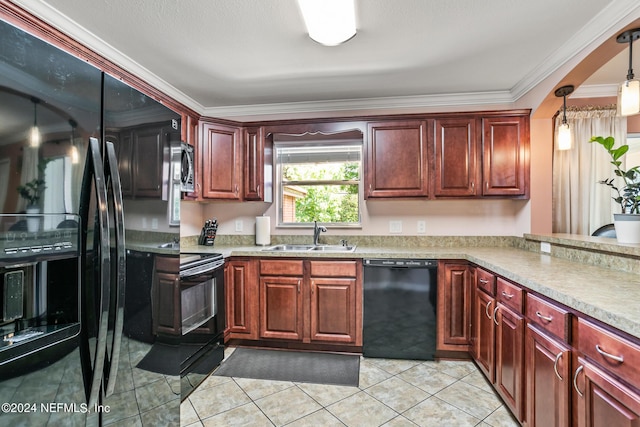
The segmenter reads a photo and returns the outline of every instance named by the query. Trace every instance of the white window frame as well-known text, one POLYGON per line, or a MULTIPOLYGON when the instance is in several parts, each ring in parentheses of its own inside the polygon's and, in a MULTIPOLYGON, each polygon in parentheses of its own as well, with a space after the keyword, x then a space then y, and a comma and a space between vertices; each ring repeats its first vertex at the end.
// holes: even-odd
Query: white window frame
POLYGON ((313 228, 314 223, 297 223, 283 222, 283 199, 284 187, 282 177, 282 164, 279 159, 278 148, 285 147, 308 147, 321 146, 325 147, 330 145, 337 146, 360 146, 359 181, 345 181, 341 180, 335 181, 326 180, 320 181, 296 181, 292 184, 310 185, 308 184, 331 185, 358 184, 358 221, 351 223, 333 223, 319 222, 323 227, 339 229, 341 228, 350 229, 358 229, 362 228, 362 209, 364 201, 363 182, 363 154, 363 140, 340 140, 336 139, 329 142, 324 141, 284 142, 278 142, 274 141, 274 161, 276 196, 276 228, 303 229, 313 228))

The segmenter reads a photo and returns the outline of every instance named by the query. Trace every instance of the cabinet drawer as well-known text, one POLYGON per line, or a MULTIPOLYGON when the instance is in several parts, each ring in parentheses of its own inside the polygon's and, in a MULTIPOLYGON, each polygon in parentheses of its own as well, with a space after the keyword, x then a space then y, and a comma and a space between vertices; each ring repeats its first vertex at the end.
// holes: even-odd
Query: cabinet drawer
POLYGON ((476 268, 476 283, 477 287, 481 289, 493 297, 495 294, 495 279, 496 281, 495 275, 487 271, 480 268, 476 268))
POLYGON ((497 286, 496 297, 499 302, 515 310, 519 313, 522 313, 523 309, 523 295, 524 293, 522 289, 516 285, 509 282, 501 278, 497 278, 497 286))
POLYGON ((299 276, 303 275, 303 260, 260 260, 260 275, 292 275, 299 276))
POLYGON ((316 277, 356 277, 356 270, 357 266, 356 261, 311 261, 311 276, 316 277))
POLYGON ((578 341, 577 346, 578 350, 589 358, 593 360, 613 374, 634 386, 640 389, 640 347, 637 343, 633 343, 584 319, 578 318, 578 341))
POLYGON ((526 316, 529 322, 538 326, 543 330, 567 342, 569 341, 570 319, 570 313, 557 305, 528 293, 526 298, 525 307, 526 316))

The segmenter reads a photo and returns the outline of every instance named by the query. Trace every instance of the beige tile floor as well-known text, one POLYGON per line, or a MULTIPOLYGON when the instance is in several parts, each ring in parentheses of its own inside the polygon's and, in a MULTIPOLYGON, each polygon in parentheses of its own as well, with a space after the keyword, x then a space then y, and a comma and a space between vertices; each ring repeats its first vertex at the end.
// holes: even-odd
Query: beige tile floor
MULTIPOLYGON (((405 426, 464 426, 497 427, 518 425, 474 364, 469 361, 439 361, 441 362, 361 358, 359 387, 335 386, 278 381, 271 381, 224 377, 210 375, 181 405, 181 426, 195 427, 258 426, 324 427, 334 426, 363 427, 378 426, 396 427, 405 426)), ((231 347, 225 357, 232 352, 231 347)))

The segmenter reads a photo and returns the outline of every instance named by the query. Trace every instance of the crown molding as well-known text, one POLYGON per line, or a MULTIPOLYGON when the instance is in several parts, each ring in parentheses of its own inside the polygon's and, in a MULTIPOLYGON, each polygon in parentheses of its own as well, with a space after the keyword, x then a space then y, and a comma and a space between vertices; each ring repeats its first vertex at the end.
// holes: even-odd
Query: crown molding
POLYGON ((599 85, 585 85, 578 87, 570 97, 571 98, 588 98, 609 97, 613 97, 617 96, 618 92, 618 84, 601 84, 599 85))

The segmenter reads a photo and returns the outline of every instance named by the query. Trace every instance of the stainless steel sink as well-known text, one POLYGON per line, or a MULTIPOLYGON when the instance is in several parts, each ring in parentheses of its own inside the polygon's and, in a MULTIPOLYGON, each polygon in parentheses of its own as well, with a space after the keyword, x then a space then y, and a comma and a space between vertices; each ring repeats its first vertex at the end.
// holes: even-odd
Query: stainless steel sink
POLYGON ((180 249, 180 244, 177 242, 169 242, 165 243, 158 245, 158 248, 165 249, 180 249))
POLYGON ((294 252, 309 251, 314 248, 314 245, 292 244, 281 244, 262 249, 262 251, 285 251, 294 252))
POLYGON ((293 244, 281 244, 262 249, 262 251, 285 252, 354 252, 357 247, 354 245, 345 246, 339 245, 322 245, 314 246, 316 245, 293 244))
POLYGON ((312 251, 331 252, 354 252, 357 246, 353 245, 349 245, 345 246, 339 245, 320 245, 312 248, 312 251))

